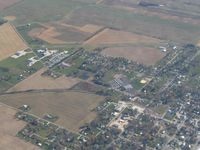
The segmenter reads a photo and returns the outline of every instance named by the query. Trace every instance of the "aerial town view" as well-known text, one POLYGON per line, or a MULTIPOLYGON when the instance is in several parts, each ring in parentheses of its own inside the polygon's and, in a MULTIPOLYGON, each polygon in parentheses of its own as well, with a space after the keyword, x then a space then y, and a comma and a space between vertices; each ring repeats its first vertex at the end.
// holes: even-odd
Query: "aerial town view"
POLYGON ((200 0, 0 0, 0 150, 200 150, 200 0))

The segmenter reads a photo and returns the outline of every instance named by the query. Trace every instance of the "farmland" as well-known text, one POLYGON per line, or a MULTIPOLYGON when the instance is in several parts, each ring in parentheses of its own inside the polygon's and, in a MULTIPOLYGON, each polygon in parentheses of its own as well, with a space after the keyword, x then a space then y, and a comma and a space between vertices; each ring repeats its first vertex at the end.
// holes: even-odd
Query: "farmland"
POLYGON ((95 108, 98 104, 100 102, 104 100, 104 97, 101 97, 93 94, 78 92, 56 92, 58 93, 51 92, 48 92, 44 93, 24 93, 9 95, 4 95, 0 97, 0 101, 16 108, 18 108, 23 105, 26 104, 30 106, 31 108, 31 113, 40 116, 38 117, 42 117, 46 114, 51 114, 55 115, 59 117, 58 121, 56 123, 67 128, 68 129, 75 131, 77 131, 79 127, 85 123, 90 121, 94 119, 96 115, 91 110, 95 108))
POLYGON ((41 25, 38 23, 33 23, 28 26, 26 25, 19 26, 16 28, 19 33, 27 43, 31 46, 40 45, 45 44, 45 42, 37 38, 36 37, 37 34, 41 34, 40 33, 40 31, 42 31, 46 29, 41 25), (36 32, 37 30, 37 33, 36 32))
POLYGON ((16 137, 17 132, 21 130, 25 125, 25 123, 14 118, 16 111, 6 106, 1 104, 0 107, 0 123, 1 121, 0 130, 0 134, 1 138, 0 143, 0 149, 5 150, 28 150, 26 149, 33 150, 38 150, 40 149, 35 146, 31 145, 30 143, 26 143, 26 142, 16 137))
POLYGON ((145 36, 131 33, 129 32, 120 31, 111 29, 104 29, 104 30, 86 41, 84 44, 94 45, 98 45, 115 44, 136 44, 140 45, 145 44, 156 44, 160 42, 161 42, 161 40, 145 36))
POLYGON ((21 82, 15 85, 15 86, 8 90, 8 92, 19 91, 35 90, 44 89, 68 89, 72 87, 74 85, 80 81, 77 79, 72 78, 68 77, 62 76, 58 78, 54 79, 53 78, 42 75, 46 70, 47 69, 43 68, 42 69, 38 71, 32 75, 21 82))
POLYGON ((5 8, 10 6, 16 3, 22 1, 20 0, 0 0, 0 10, 5 9, 5 8))
POLYGON ((26 44, 24 42, 18 35, 13 27, 8 23, 1 25, 0 28, 0 60, 2 60, 14 54, 18 51, 20 50, 24 50, 28 48, 26 44))
POLYGON ((136 13, 122 9, 112 8, 106 6, 102 6, 98 5, 100 6, 92 6, 83 7, 80 9, 76 11, 68 18, 67 18, 65 22, 69 24, 80 25, 84 25, 89 23, 103 26, 116 28, 125 31, 133 32, 144 35, 164 40, 173 40, 177 42, 184 42, 189 40, 193 42, 197 41, 199 37, 199 33, 198 32, 200 28, 199 25, 195 25, 190 23, 191 22, 185 23, 179 22, 175 20, 169 19, 163 19, 158 16, 148 16, 144 14, 136 13))
MULTIPOLYGON (((82 27, 91 24, 96 26, 111 27, 119 29, 123 31, 127 31, 144 35, 164 40, 173 40, 177 42, 184 42, 192 39, 192 42, 197 42, 199 39, 199 18, 198 20, 199 11, 197 8, 199 2, 195 1, 190 4, 185 1, 185 3, 179 0, 177 1, 153 1, 156 3, 162 4, 166 6, 158 9, 151 9, 140 7, 138 5, 138 1, 134 0, 127 0, 123 1, 117 0, 116 1, 110 0, 96 1, 98 0, 87 0, 89 1, 77 0, 78 1, 70 0, 65 1, 63 0, 54 1, 52 0, 34 1, 28 0, 24 0, 6 9, 1 12, 1 17, 16 15, 16 20, 12 21, 16 25, 25 24, 34 22, 47 23, 51 23, 57 21, 63 21, 64 24, 71 26, 75 26, 82 27), (182 10, 183 6, 186 10, 185 12, 182 10)), ((66 32, 69 32, 69 35, 74 35, 75 30, 70 29, 66 29, 66 32)), ((61 36, 60 39, 66 38, 66 36, 61 36)))
POLYGON ((91 33, 86 32, 82 31, 79 30, 70 26, 64 25, 57 23, 58 24, 54 24, 46 25, 47 30, 44 31, 40 33, 37 37, 51 44, 57 44, 74 43, 79 43, 83 41, 88 37, 89 37, 91 33))
POLYGON ((100 150, 109 149, 129 150, 150 149, 177 149, 191 150, 199 148, 200 144, 198 132, 200 125, 199 115, 200 106, 199 102, 200 74, 199 66, 200 62, 200 0, 4 0, 0 0, 0 133, 0 149, 23 149, 37 150, 35 148, 17 138, 22 139, 45 150, 57 150, 76 149, 91 150, 96 149, 100 150))
POLYGON ((65 44, 75 44, 79 43, 80 44, 91 36, 96 32, 102 28, 101 26, 93 25, 94 24, 89 24, 82 26, 77 26, 61 23, 63 22, 59 22, 55 23, 50 23, 46 24, 34 23, 29 25, 31 26, 19 26, 17 29, 19 32, 27 42, 31 46, 39 44, 47 44, 47 43, 52 45, 57 44, 57 45, 60 44, 60 45, 65 44))
POLYGON ((73 11, 79 8, 80 6, 85 5, 85 3, 76 1, 68 0, 57 0, 59 1, 51 0, 33 0, 35 1, 29 0, 24 0, 6 9, 1 12, 1 16, 10 16, 15 15, 17 19, 13 22, 16 25, 26 24, 34 22, 40 22, 44 23, 45 22, 49 22, 62 19, 64 17, 68 15, 73 11))
POLYGON ((102 54, 106 56, 117 57, 123 57, 128 59, 131 60, 138 62, 142 64, 149 65, 153 65, 160 60, 165 56, 165 53, 160 51, 159 49, 146 47, 118 47, 116 48, 108 48, 102 51, 102 54))

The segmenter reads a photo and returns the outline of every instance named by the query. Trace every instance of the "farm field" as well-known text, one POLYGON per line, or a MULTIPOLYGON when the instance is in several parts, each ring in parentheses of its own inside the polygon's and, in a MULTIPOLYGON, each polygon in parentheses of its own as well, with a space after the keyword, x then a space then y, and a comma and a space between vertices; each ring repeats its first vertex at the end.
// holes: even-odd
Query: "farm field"
MULTIPOLYGON (((1 12, 2 17, 10 16, 14 16, 17 18, 12 22, 16 25, 19 25, 36 22, 45 23, 52 23, 58 21, 63 21, 64 24, 69 25, 67 30, 65 29, 68 34, 64 35, 60 35, 60 39, 51 39, 52 41, 56 40, 62 44, 67 41, 74 41, 73 37, 83 40, 84 33, 77 32, 78 28, 75 27, 82 27, 91 24, 97 26, 101 26, 120 29, 121 30, 140 34, 164 40, 172 40, 183 43, 189 40, 194 43, 195 43, 199 40, 200 28, 199 24, 200 20, 198 18, 200 13, 198 8, 199 2, 195 0, 195 1, 189 3, 187 0, 181 1, 182 0, 172 1, 161 1, 155 0, 150 2, 161 4, 165 6, 158 9, 151 9, 143 7, 138 6, 138 1, 134 0, 127 0, 123 1, 119 0, 114 1, 112 0, 105 0, 101 1, 95 0, 89 0, 85 1, 81 0, 60 0, 56 1, 50 0, 35 0, 34 2, 31 0, 25 0, 20 2, 15 5, 9 7, 1 12)), ((52 34, 58 33, 52 29, 51 29, 52 34)), ((62 31, 63 29, 58 29, 62 31)))
POLYGON ((41 39, 41 40, 45 41, 50 44, 62 44, 77 43, 81 43, 91 36, 93 34, 102 28, 101 26, 91 25, 93 24, 88 24, 84 26, 80 27, 62 23, 60 22, 61 23, 44 24, 41 25, 41 27, 38 27, 34 28, 27 33, 27 35, 33 38, 41 39))
POLYGON ((94 36, 88 40, 83 43, 86 44, 93 45, 110 44, 153 44, 161 42, 162 41, 158 39, 145 36, 132 33, 128 32, 121 31, 110 29, 106 28, 108 29, 106 29, 94 36))
POLYGON ((5 8, 10 6, 16 3, 22 1, 20 0, 0 0, 0 10, 5 9, 5 8))
POLYGON ((0 123, 1 121, 0 130, 0 138, 1 136, 0 143, 0 149, 3 150, 39 150, 39 148, 18 138, 19 137, 16 137, 17 132, 21 130, 25 126, 25 122, 21 121, 18 120, 14 118, 16 111, 4 105, 0 104, 0 123))
POLYGON ((136 33, 152 37, 163 40, 170 40, 183 43, 184 42, 190 41, 194 43, 199 39, 199 34, 200 28, 199 24, 193 24, 189 22, 185 23, 175 20, 168 18, 162 19, 161 17, 154 15, 156 16, 149 16, 144 14, 122 9, 114 8, 102 5, 97 5, 95 6, 89 6, 83 7, 77 10, 73 13, 67 18, 66 19, 65 23, 70 24, 77 25, 94 24, 107 27, 121 29, 119 30, 126 31, 136 33))
POLYGON ((116 48, 110 48, 104 49, 101 53, 106 56, 117 57, 123 57, 128 59, 131 60, 147 65, 153 65, 163 58, 164 57, 166 53, 160 51, 159 49, 147 47, 118 47, 116 48))
POLYGON ((2 19, 4 19, 8 21, 13 21, 17 18, 14 16, 7 16, 2 19))
MULTIPOLYGON (((198 5, 200 4, 198 0, 188 1, 190 0, 175 0, 177 1, 169 0, 168 1, 162 0, 145 0, 145 2, 151 3, 159 5, 162 5, 162 7, 159 7, 162 13, 163 12, 168 12, 170 15, 170 11, 174 16, 176 15, 180 15, 180 16, 184 14, 189 16, 192 15, 199 15, 199 10, 198 5), (184 6, 184 10, 183 8, 184 6)), ((139 8, 143 8, 147 9, 151 11, 156 11, 156 9, 154 7, 153 9, 148 7, 149 6, 138 6, 138 0, 102 0, 101 4, 109 5, 110 6, 118 6, 122 8, 124 7, 129 8, 134 8, 134 9, 138 7, 139 8)))
POLYGON ((196 45, 199 47, 200 47, 200 41, 198 41, 196 45))
POLYGON ((44 31, 37 37, 51 44, 57 44, 74 43, 79 43, 83 41, 91 35, 92 34, 88 32, 84 32, 72 27, 64 25, 58 24, 50 24, 52 25, 47 25, 47 30, 44 31))
POLYGON ((79 82, 79 80, 74 78, 68 77, 63 76, 56 79, 54 79, 50 77, 42 76, 42 75, 46 70, 47 69, 43 68, 42 69, 38 71, 29 77, 17 84, 13 87, 8 90, 7 92, 22 91, 32 90, 49 89, 68 89, 70 88, 79 82))
POLYGON ((57 32, 55 28, 53 27, 49 27, 45 30, 44 28, 39 28, 31 30, 29 33, 30 36, 41 39, 42 40, 48 42, 46 43, 55 44, 65 44, 66 42, 62 40, 57 39, 56 37, 62 34, 58 32, 57 32))
POLYGON ((33 23, 28 26, 26 25, 19 26, 16 28, 18 32, 29 45, 29 46, 42 45, 46 44, 45 41, 43 41, 37 38, 35 38, 37 35, 41 33, 41 31, 43 31, 47 28, 44 28, 41 24, 37 23, 33 23))
POLYGON ((6 23, 0 26, 0 60, 2 60, 14 54, 18 51, 20 50, 24 50, 28 48, 28 47, 24 42, 18 35, 14 29, 9 23, 6 23))
POLYGON ((73 29, 81 31, 79 32, 91 33, 92 33, 92 34, 96 32, 102 28, 104 27, 92 24, 87 24, 83 26, 78 26, 67 24, 61 22, 57 24, 60 25, 64 27, 67 27, 73 29))
POLYGON ((79 127, 85 123, 86 123, 94 119, 96 115, 95 112, 90 111, 93 110, 98 104, 98 103, 104 100, 104 97, 101 97, 93 94, 77 92, 55 92, 57 93, 49 92, 45 92, 43 93, 24 93, 9 95, 4 95, 0 96, 0 101, 6 104, 17 108, 23 105, 24 104, 31 106, 31 113, 32 113, 39 116, 39 117, 43 117, 44 115, 49 113, 50 114, 57 115, 59 118, 57 122, 55 122, 69 129, 74 131, 78 131, 79 127))
MULTIPOLYGON (((58 1, 52 0, 24 0, 12 6, 2 11, 1 11, 0 15, 4 17, 7 16, 11 16, 15 15, 17 19, 13 22, 16 25, 21 25, 30 23, 35 22, 40 22, 44 23, 45 22, 49 22, 62 19, 64 17, 68 15, 70 15, 70 13, 84 5, 88 4, 87 3, 71 0, 56 0, 58 1)), ((12 0, 8 0, 10 1, 12 0)))
POLYGON ((137 1, 133 2, 128 0, 127 1, 115 0, 117 1, 107 0, 106 2, 106 0, 102 2, 104 4, 112 7, 118 9, 126 10, 127 11, 144 15, 149 16, 156 16, 162 19, 171 20, 177 21, 181 23, 188 23, 188 22, 192 24, 197 25, 200 23, 200 20, 198 19, 197 18, 198 14, 194 15, 189 13, 189 14, 181 12, 181 11, 174 10, 170 10, 170 8, 165 8, 161 7, 158 9, 153 9, 146 7, 147 8, 139 6, 137 1))

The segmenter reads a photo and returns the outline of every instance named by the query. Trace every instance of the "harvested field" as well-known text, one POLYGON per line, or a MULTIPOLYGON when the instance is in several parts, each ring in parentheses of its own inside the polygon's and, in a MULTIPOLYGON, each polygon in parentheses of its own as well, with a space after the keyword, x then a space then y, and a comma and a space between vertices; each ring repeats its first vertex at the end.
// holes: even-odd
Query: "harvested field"
POLYGON ((53 23, 49 25, 44 25, 43 24, 44 28, 36 28, 31 30, 28 34, 29 36, 33 37, 38 38, 51 44, 59 44, 76 43, 80 43, 92 35, 92 33, 97 31, 97 30, 101 28, 100 26, 90 25, 86 25, 82 27, 75 26, 61 23, 53 23))
MULTIPOLYGON (((44 32, 34 33, 36 34, 40 34, 36 37, 47 42, 51 44, 65 44, 66 42, 62 40, 57 39, 56 37, 62 34, 58 32, 57 32, 55 28, 53 27, 49 27, 48 29, 43 31, 44 32)), ((33 32, 35 31, 31 31, 29 32, 33 32)))
POLYGON ((107 56, 116 57, 123 57, 128 59, 131 60, 147 65, 152 65, 159 61, 160 60, 164 57, 166 53, 164 53, 159 50, 154 48, 142 47, 119 47, 117 48, 108 48, 102 51, 102 54, 107 56))
POLYGON ((7 16, 3 18, 6 20, 9 21, 13 21, 17 18, 14 16, 7 16))
POLYGON ((86 44, 92 45, 107 44, 135 44, 142 44, 146 43, 151 44, 160 42, 160 40, 153 38, 141 35, 135 34, 128 32, 121 31, 109 29, 108 28, 104 30, 96 35, 85 42, 83 43, 86 44))
POLYGON ((82 32, 93 33, 94 33, 101 29, 102 27, 103 26, 99 26, 92 24, 87 24, 81 27, 67 24, 63 23, 60 25, 67 27, 73 28, 82 32))
POLYGON ((197 42, 199 43, 195 44, 199 47, 200 47, 200 41, 197 42))
POLYGON ((78 43, 82 42, 86 39, 91 36, 91 33, 81 31, 70 27, 66 27, 59 24, 57 24, 54 26, 59 33, 63 33, 61 35, 57 36, 58 39, 63 40, 67 42, 78 42, 78 43))
POLYGON ((75 131, 78 131, 79 127, 85 123, 90 121, 94 119, 96 117, 96 113, 91 111, 92 110, 97 107, 98 103, 104 100, 104 97, 98 96, 93 94, 78 92, 74 92, 68 91, 70 92, 54 92, 32 93, 21 93, 17 94, 5 95, 0 96, 0 101, 9 105, 17 108, 23 105, 24 104, 31 106, 31 113, 32 113, 42 118, 45 114, 50 113, 48 114, 53 114, 59 117, 58 121, 56 123, 65 127, 68 129, 75 131))
POLYGON ((44 68, 38 71, 37 72, 26 79, 15 85, 15 86, 8 90, 8 92, 21 91, 33 90, 48 89, 68 89, 70 88, 79 82, 79 80, 74 78, 68 77, 63 76, 56 79, 54 79, 50 77, 42 76, 42 72, 43 73, 47 70, 44 68))
POLYGON ((194 24, 189 21, 190 22, 180 22, 179 20, 168 18, 163 18, 157 15, 151 14, 153 15, 149 15, 142 13, 135 12, 131 10, 131 11, 124 9, 120 9, 113 7, 105 7, 101 5, 97 5, 95 6, 88 6, 88 7, 76 10, 70 17, 65 20, 66 25, 67 24, 71 24, 79 26, 82 26, 86 24, 95 24, 101 26, 120 29, 120 30, 139 34, 148 36, 149 37, 153 37, 157 39, 166 40, 171 40, 176 42, 183 43, 190 41, 192 43, 196 42, 199 36, 200 28, 198 24, 194 24))
POLYGON ((92 33, 96 32, 102 28, 103 27, 91 24, 87 24, 79 29, 82 30, 80 31, 92 33))
POLYGON ((35 28, 31 30, 28 32, 28 36, 33 37, 39 37, 46 29, 42 27, 38 27, 36 28, 35 28))
POLYGON ((5 8, 10 6, 16 3, 22 1, 20 0, 0 0, 0 10, 5 9, 5 8))
POLYGON ((0 143, 0 149, 3 150, 39 150, 39 148, 18 138, 19 137, 16 137, 17 132, 21 130, 25 125, 25 122, 19 121, 18 120, 14 118, 14 116, 16 113, 16 111, 4 105, 0 105, 0 123, 1 121, 0 128, 0 138, 1 136, 0 143))
POLYGON ((0 60, 4 59, 14 54, 18 51, 20 50, 24 50, 28 48, 28 47, 24 42, 18 35, 13 27, 8 23, 1 25, 0 28, 0 60))

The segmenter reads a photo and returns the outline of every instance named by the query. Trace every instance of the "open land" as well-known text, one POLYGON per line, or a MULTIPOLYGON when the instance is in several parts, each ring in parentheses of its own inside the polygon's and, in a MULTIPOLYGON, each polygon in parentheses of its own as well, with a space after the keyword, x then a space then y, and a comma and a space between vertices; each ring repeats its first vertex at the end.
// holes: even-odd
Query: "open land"
POLYGON ((38 38, 51 44, 58 44, 77 43, 81 43, 86 39, 96 32, 101 29, 101 27, 96 25, 88 24, 84 26, 80 27, 62 23, 51 23, 53 24, 43 25, 44 27, 37 28, 33 28, 32 30, 28 32, 28 35, 35 38, 38 38))
POLYGON ((20 2, 15 5, 8 8, 2 11, 2 16, 11 16, 15 15, 17 19, 14 22, 16 25, 23 24, 35 22, 49 23, 62 20, 66 20, 63 22, 72 26, 84 26, 88 24, 107 27, 111 27, 119 29, 125 31, 133 32, 140 34, 165 40, 174 40, 178 42, 184 42, 192 39, 192 42, 197 42, 199 39, 199 21, 198 17, 200 13, 198 8, 199 2, 197 1, 190 2, 190 3, 185 0, 183 3, 181 0, 173 1, 159 1, 155 0, 154 3, 163 5, 163 7, 155 8, 142 7, 138 6, 138 1, 134 0, 124 0, 126 1, 116 0, 117 1, 109 0, 98 1, 92 0, 86 1, 78 0, 80 1, 66 0, 68 1, 60 0, 56 1, 50 0, 45 0, 41 1, 37 0, 33 2, 32 0, 26 0, 20 2), (102 4, 88 5, 89 3, 93 4, 97 2, 102 4), (183 12, 183 8, 185 9, 183 12), (120 6, 122 7, 115 7, 120 6))
POLYGON ((9 21, 13 21, 17 18, 14 16, 7 16, 3 18, 6 20, 9 21))
POLYGON ((14 54, 18 51, 20 50, 24 50, 28 48, 26 44, 24 42, 18 35, 13 27, 8 23, 1 25, 0 28, 0 60, 4 59, 14 54))
POLYGON ((51 114, 55 115, 59 117, 58 121, 56 123, 69 129, 74 131, 78 131, 79 127, 85 123, 89 122, 94 119, 96 115, 95 112, 90 111, 97 107, 98 103, 104 100, 104 97, 101 97, 93 94, 77 92, 63 92, 51 93, 46 92, 48 93, 24 93, 8 95, 4 95, 0 97, 0 101, 9 105, 13 107, 18 108, 23 105, 26 104, 30 106, 31 108, 31 113, 40 116, 38 117, 42 117, 46 114, 51 114))
POLYGON ((0 0, 0 10, 5 9, 5 8, 10 6, 16 3, 22 1, 20 0, 0 0))
POLYGON ((29 76, 34 73, 41 68, 42 68, 42 66, 41 62, 38 62, 33 65, 34 66, 28 67, 29 63, 28 59, 35 57, 35 55, 31 52, 25 55, 15 59, 10 57, 0 62, 0 74, 1 78, 0 83, 0 92, 6 91, 7 90, 13 86, 29 76))
POLYGON ((29 149, 30 150, 38 150, 40 149, 35 146, 22 140, 17 137, 16 136, 17 132, 21 130, 25 126, 25 122, 21 121, 20 121, 16 119, 15 118, 16 111, 4 105, 0 105, 0 123, 1 121, 0 130, 0 138, 1 136, 0 143, 0 149, 3 150, 25 150, 29 149))
POLYGON ((161 17, 157 16, 148 16, 144 14, 140 13, 137 13, 123 9, 113 8, 97 5, 99 6, 95 6, 89 7, 91 6, 84 7, 77 10, 66 19, 65 23, 77 25, 84 25, 89 23, 112 28, 116 28, 121 30, 123 31, 127 31, 153 37, 164 40, 173 40, 177 42, 181 42, 181 43, 189 40, 192 42, 196 42, 199 38, 199 33, 196 31, 199 31, 200 27, 198 24, 193 24, 189 22, 185 23, 174 20, 169 18, 167 19, 162 19, 161 17))
POLYGON ((58 78, 54 79, 53 78, 42 75, 46 70, 47 69, 43 68, 42 69, 38 71, 34 74, 27 78, 21 82, 15 85, 15 86, 8 90, 8 92, 21 91, 33 90, 48 89, 68 89, 70 88, 79 82, 79 80, 74 78, 62 76, 58 78))
POLYGON ((200 47, 200 41, 198 41, 197 46, 200 47))
MULTIPOLYGON (((65 26, 64 26, 60 24, 51 24, 49 30, 52 31, 54 32, 50 32, 50 34, 48 34, 48 31, 46 35, 44 30, 44 36, 43 33, 38 37, 42 39, 45 40, 45 37, 55 37, 53 38, 59 41, 63 41, 65 43, 80 42, 85 41, 83 40, 90 36, 90 33, 84 32, 68 26, 69 27, 65 26)), ((51 43, 50 39, 49 42, 50 43, 51 43)))
POLYGON ((83 43, 86 44, 93 45, 110 44, 142 44, 146 43, 145 44, 149 43, 147 44, 159 43, 161 40, 154 38, 149 37, 141 35, 135 34, 128 32, 121 31, 110 29, 106 29, 89 39, 85 42, 83 43))
POLYGON ((131 60, 147 65, 152 65, 159 61, 160 60, 165 56, 165 53, 160 51, 159 49, 146 47, 118 47, 116 48, 108 48, 103 50, 102 53, 102 54, 106 56, 117 57, 123 57, 128 59, 131 60))
POLYGON ((58 36, 62 34, 58 32, 57 32, 55 28, 53 27, 48 27, 48 28, 47 30, 43 30, 43 28, 39 29, 37 29, 37 31, 34 29, 32 31, 31 30, 29 34, 32 34, 31 36, 32 36, 34 35, 31 33, 36 32, 33 34, 36 34, 38 35, 34 37, 36 37, 47 42, 51 44, 65 44, 65 41, 57 39, 56 36, 58 36), (40 33, 35 33, 37 32, 40 31, 38 32, 40 33))
POLYGON ((83 32, 94 33, 101 29, 103 27, 99 26, 92 24, 87 24, 83 26, 80 26, 82 27, 67 24, 61 23, 61 25, 67 27, 71 27, 72 28, 83 32))
MULTIPOLYGON (((28 0, 24 0, 22 1, 21 1, 15 5, 11 6, 7 8, 1 12, 1 16, 5 17, 6 16, 11 16, 15 15, 17 19, 13 22, 15 25, 19 25, 26 24, 34 22, 40 22, 44 23, 45 22, 49 22, 62 19, 64 17, 68 15, 73 11, 86 4, 83 2, 76 1, 70 0, 56 0, 58 1, 52 0, 28 0)), ((12 1, 10 0, 8 0, 8 1, 12 1)), ((4 2, 7 2, 7 0, 6 1, 4 2)))

